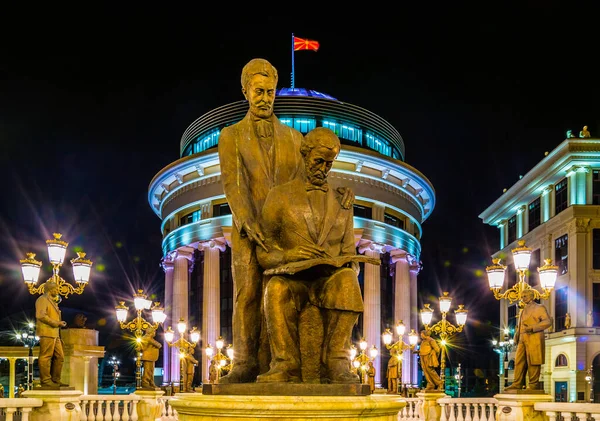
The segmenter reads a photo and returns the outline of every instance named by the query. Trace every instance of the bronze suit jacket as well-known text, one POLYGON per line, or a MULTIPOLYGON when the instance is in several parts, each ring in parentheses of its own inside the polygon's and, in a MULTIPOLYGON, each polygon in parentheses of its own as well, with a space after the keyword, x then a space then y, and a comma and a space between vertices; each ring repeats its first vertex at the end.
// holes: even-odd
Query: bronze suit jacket
POLYGON ((61 313, 58 307, 58 304, 46 295, 42 295, 37 299, 35 304, 37 321, 36 326, 36 334, 40 337, 46 337, 59 338, 59 328, 61 320, 61 313))
MULTIPOLYGON (((353 226, 353 209, 344 209, 340 203, 340 199, 334 189, 330 185, 325 201, 325 212, 321 226, 316 226, 303 180, 296 179, 288 183, 273 188, 267 197, 262 214, 262 229, 267 241, 267 246, 270 250, 283 252, 304 244, 315 244, 321 247, 332 257, 356 254, 355 242, 353 226)), ((358 280, 355 285, 350 286, 339 284, 339 291, 336 292, 336 286, 329 285, 330 296, 310 300, 319 302, 320 307, 363 312, 363 303, 358 280)), ((268 269, 278 265, 272 254, 264 252, 261 248, 257 248, 257 256, 262 267, 268 269)), ((302 278, 302 272, 298 275, 302 278)))
POLYGON ((548 314, 545 306, 536 303, 532 301, 524 307, 519 317, 518 324, 515 336, 515 343, 525 345, 526 349, 528 365, 540 365, 544 363, 545 351, 544 331, 548 328, 552 326, 552 321, 548 314), (525 333, 524 330, 529 327, 533 328, 533 333, 525 333))
POLYGON ((270 119, 273 124, 273 159, 275 163, 274 171, 269 171, 270 163, 254 131, 251 112, 246 115, 240 122, 221 130, 218 148, 221 170, 221 175, 224 191, 232 212, 235 225, 240 233, 244 222, 255 222, 260 223, 261 210, 268 193, 273 186, 283 184, 303 174, 304 170, 304 164, 300 152, 302 134, 296 130, 283 124, 273 115, 270 119))

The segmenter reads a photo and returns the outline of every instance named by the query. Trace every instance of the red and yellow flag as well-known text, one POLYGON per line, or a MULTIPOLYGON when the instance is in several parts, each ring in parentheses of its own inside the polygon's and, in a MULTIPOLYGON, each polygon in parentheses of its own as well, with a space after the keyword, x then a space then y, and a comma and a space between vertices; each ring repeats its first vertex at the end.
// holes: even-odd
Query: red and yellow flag
POLYGON ((309 50, 318 51, 319 47, 319 42, 314 40, 302 39, 303 38, 294 37, 294 51, 303 50, 309 50))

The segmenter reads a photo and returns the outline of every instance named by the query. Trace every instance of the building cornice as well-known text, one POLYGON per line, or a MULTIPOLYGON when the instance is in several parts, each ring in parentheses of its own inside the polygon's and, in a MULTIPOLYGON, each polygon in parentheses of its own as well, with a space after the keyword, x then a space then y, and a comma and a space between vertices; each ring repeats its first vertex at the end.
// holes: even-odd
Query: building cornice
POLYGON ((509 218, 520 206, 527 205, 542 193, 549 185, 554 184, 566 176, 573 166, 584 166, 593 164, 598 162, 598 154, 600 154, 600 138, 589 139, 567 138, 545 157, 517 182, 504 193, 479 215, 483 222, 490 225, 497 225, 499 221, 509 218))

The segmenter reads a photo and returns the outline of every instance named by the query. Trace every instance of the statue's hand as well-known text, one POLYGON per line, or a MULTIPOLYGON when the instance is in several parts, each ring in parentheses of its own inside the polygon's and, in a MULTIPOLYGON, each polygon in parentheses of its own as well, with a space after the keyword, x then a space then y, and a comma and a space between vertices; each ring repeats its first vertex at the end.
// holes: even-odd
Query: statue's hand
POLYGON ((246 234, 250 240, 264 249, 267 253, 269 252, 267 248, 264 243, 265 239, 260 229, 258 224, 254 222, 244 222, 242 229, 246 234))
POLYGON ((307 244, 303 245, 297 246, 290 250, 284 252, 284 260, 286 263, 304 260, 326 257, 326 253, 322 248, 315 245, 307 244))
POLYGON ((64 321, 62 321, 59 323, 59 327, 66 327, 67 325, 68 324, 64 321))
POLYGON ((355 200, 355 196, 353 192, 350 188, 344 187, 337 187, 337 192, 342 195, 341 204, 344 209, 351 209, 353 205, 355 200))

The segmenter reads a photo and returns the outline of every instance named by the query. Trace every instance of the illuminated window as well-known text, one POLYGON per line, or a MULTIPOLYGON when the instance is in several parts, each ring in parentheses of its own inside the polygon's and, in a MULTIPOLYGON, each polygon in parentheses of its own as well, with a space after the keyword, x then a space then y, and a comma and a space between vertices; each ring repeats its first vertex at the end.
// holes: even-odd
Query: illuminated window
POLYGON ((388 143, 388 142, 380 138, 373 135, 374 134, 367 133, 365 136, 366 140, 366 144, 368 147, 377 151, 384 155, 391 156, 391 148, 388 143))
POLYGON ((568 287, 563 287, 555 291, 555 332, 561 331, 565 329, 565 320, 566 314, 568 310, 568 301, 567 303, 568 295, 568 287))
POLYGON ((385 212, 384 218, 384 222, 389 225, 402 229, 404 229, 404 222, 403 220, 386 213, 385 212))
POLYGON ((334 121, 327 120, 323 120, 322 125, 324 127, 328 128, 334 132, 335 134, 339 136, 340 135, 339 128, 340 130, 340 125, 334 121))
POLYGON ((593 170, 592 183, 592 204, 595 205, 600 205, 600 170, 593 170))
POLYGON ((284 118, 279 118, 280 122, 299 131, 304 134, 308 133, 308 132, 316 127, 316 121, 314 118, 300 117, 302 118, 282 117, 284 118))
POLYGON ((559 213, 568 207, 568 202, 567 191, 568 185, 566 178, 556 184, 555 189, 555 214, 559 213))
POLYGON ((197 210, 188 214, 187 214, 180 218, 180 226, 181 226, 195 222, 201 220, 201 210, 197 210))
POLYGON ((203 136, 198 137, 194 143, 193 148, 193 153, 199 153, 204 151, 217 145, 220 132, 221 131, 217 129, 208 134, 204 134, 203 136))
POLYGON ((568 269, 568 235, 566 234, 555 240, 555 265, 559 266, 558 276, 563 275, 567 273, 568 269))
POLYGON ((568 362, 567 358, 565 354, 559 354, 556 359, 555 362, 555 367, 566 367, 568 366, 568 362))
POLYGON ((508 245, 516 240, 516 215, 515 215, 508 220, 508 245))
POLYGON ((528 230, 531 231, 535 228, 541 224, 541 205, 540 207, 541 201, 539 197, 537 199, 530 203, 528 207, 529 212, 528 215, 528 230))

